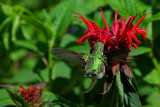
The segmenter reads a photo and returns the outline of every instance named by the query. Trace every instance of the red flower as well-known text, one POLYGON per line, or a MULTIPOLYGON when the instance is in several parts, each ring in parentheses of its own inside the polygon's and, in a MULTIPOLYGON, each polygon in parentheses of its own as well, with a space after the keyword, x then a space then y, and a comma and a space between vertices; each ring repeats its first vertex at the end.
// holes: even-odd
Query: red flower
POLYGON ((42 88, 38 88, 38 87, 32 89, 32 85, 31 84, 29 88, 27 91, 25 87, 21 85, 20 88, 21 86, 22 90, 18 90, 18 92, 21 92, 21 97, 23 97, 25 101, 29 103, 29 104, 33 104, 36 105, 40 103, 41 102, 40 99, 42 95, 42 88))
POLYGON ((118 10, 115 14, 115 21, 112 25, 111 27, 111 31, 112 31, 115 38, 114 48, 120 47, 123 46, 127 47, 130 51, 131 51, 131 50, 130 46, 134 46, 132 47, 137 48, 137 44, 138 46, 141 42, 137 39, 136 34, 140 34, 143 38, 144 39, 146 40, 148 38, 145 36, 147 33, 148 32, 144 29, 140 28, 138 28, 141 22, 146 16, 148 14, 146 14, 137 22, 133 28, 132 29, 132 24, 134 20, 137 16, 138 15, 132 16, 131 15, 125 23, 124 22, 124 17, 120 18, 122 19, 117 20, 117 15, 119 11, 118 10), (132 42, 132 37, 135 40, 136 44, 132 42))
POLYGON ((137 16, 138 15, 132 16, 131 15, 125 23, 124 22, 124 18, 126 17, 122 17, 122 18, 117 20, 117 15, 119 11, 118 10, 115 14, 115 21, 112 25, 111 28, 111 32, 109 29, 105 20, 105 18, 102 9, 100 9, 101 11, 102 16, 105 26, 105 28, 104 29, 100 29, 96 23, 88 20, 78 13, 74 12, 79 16, 75 16, 83 20, 87 26, 87 31, 84 35, 84 36, 80 38, 77 42, 79 45, 87 39, 90 44, 91 48, 95 42, 100 42, 104 43, 104 46, 108 48, 108 52, 111 48, 111 50, 118 49, 122 47, 125 47, 129 49, 130 52, 131 50, 130 46, 134 46, 132 47, 137 48, 137 44, 138 46, 141 42, 137 39, 138 38, 134 35, 138 34, 142 36, 144 40, 148 38, 145 36, 147 33, 147 31, 141 28, 138 28, 141 22, 146 16, 148 14, 146 14, 136 23, 134 27, 132 27, 132 24, 134 20, 137 16), (136 44, 132 42, 132 37, 135 40, 136 44))
POLYGON ((91 21, 90 21, 85 18, 80 14, 75 12, 78 16, 74 16, 77 17, 83 20, 87 26, 88 30, 85 32, 84 36, 77 41, 78 44, 80 44, 86 40, 87 37, 88 43, 89 41, 91 48, 95 42, 102 42, 107 46, 109 46, 105 43, 107 43, 111 44, 112 42, 113 36, 110 32, 106 22, 105 19, 104 15, 102 10, 100 8, 102 16, 102 17, 104 21, 105 27, 104 29, 100 29, 99 27, 95 22, 91 21))

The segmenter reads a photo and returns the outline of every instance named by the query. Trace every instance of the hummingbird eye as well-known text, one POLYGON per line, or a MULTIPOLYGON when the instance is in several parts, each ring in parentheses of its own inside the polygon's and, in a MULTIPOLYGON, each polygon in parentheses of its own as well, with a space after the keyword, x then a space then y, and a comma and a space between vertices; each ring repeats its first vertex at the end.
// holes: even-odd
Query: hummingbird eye
POLYGON ((96 76, 96 74, 90 72, 88 73, 87 73, 83 76, 86 77, 90 77, 91 78, 96 76))

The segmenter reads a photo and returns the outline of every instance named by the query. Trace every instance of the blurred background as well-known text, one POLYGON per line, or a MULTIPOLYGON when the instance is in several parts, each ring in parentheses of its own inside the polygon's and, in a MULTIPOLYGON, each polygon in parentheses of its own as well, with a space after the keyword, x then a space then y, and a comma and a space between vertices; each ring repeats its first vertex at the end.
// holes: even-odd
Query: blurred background
MULTIPOLYGON (((145 14, 151 12, 141 23, 140 27, 146 29, 148 33, 147 35, 148 39, 144 41, 138 34, 137 36, 141 43, 138 49, 134 50, 133 48, 129 56, 136 59, 128 63, 132 70, 138 85, 141 103, 142 103, 143 107, 159 107, 160 103, 160 62, 160 29, 160 0, 0 0, 0 84, 13 84, 19 90, 19 85, 23 85, 27 87, 31 84, 34 84, 40 82, 47 82, 43 97, 51 101, 55 100, 57 95, 61 99, 60 104, 62 107, 70 103, 74 107, 74 104, 84 107, 92 107, 103 106, 104 99, 102 94, 100 94, 104 88, 98 85, 89 93, 85 94, 84 91, 88 90, 92 82, 91 80, 83 77, 84 71, 77 67, 73 67, 55 58, 50 52, 53 47, 60 47, 89 54, 90 48, 88 44, 77 45, 76 41, 82 36, 86 30, 86 25, 79 19, 74 16, 74 12, 78 12, 86 18, 95 22, 103 29, 104 25, 99 8, 102 8, 108 25, 110 28, 114 20, 115 11, 120 10, 119 17, 126 16, 125 21, 129 16, 138 14, 138 16, 134 22, 134 24, 145 14), (49 95, 50 97, 44 97, 49 95)), ((0 88, 0 107, 9 106, 14 106, 14 104, 9 97, 7 93, 4 89, 0 88)))

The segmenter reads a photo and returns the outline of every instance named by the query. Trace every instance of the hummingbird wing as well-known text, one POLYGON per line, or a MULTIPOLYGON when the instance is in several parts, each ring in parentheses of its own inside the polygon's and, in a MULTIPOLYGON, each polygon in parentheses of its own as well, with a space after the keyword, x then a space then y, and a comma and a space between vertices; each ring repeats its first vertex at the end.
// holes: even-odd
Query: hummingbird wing
POLYGON ((54 55, 68 64, 72 66, 75 66, 83 68, 85 67, 85 61, 82 59, 83 55, 86 55, 83 53, 76 52, 62 48, 53 48, 51 51, 52 54, 54 55))

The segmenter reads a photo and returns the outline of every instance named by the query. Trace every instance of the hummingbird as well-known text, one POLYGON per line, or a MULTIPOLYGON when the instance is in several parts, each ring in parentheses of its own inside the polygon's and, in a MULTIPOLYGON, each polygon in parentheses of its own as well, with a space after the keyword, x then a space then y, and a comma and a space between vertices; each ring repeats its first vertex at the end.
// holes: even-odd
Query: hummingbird
POLYGON ((90 54, 82 53, 69 50, 62 48, 53 48, 50 52, 61 60, 73 66, 75 66, 83 68, 85 71, 84 77, 91 78, 93 81, 93 83, 91 87, 87 92, 88 92, 92 89, 99 79, 103 78, 108 70, 110 69, 115 65, 120 63, 121 61, 126 59, 128 55, 128 49, 124 48, 119 49, 111 52, 104 52, 104 50, 105 48, 103 43, 101 42, 95 42, 91 50, 92 50, 90 54))
POLYGON ((84 77, 86 77, 90 78, 94 80, 97 79, 101 79, 105 74, 105 68, 107 65, 107 57, 103 54, 104 48, 104 44, 101 42, 96 42, 93 47, 92 53, 90 54, 88 54, 76 52, 69 50, 61 48, 53 48, 51 51, 51 53, 59 58, 65 62, 71 65, 76 66, 81 66, 79 67, 84 68, 85 72, 84 77))

